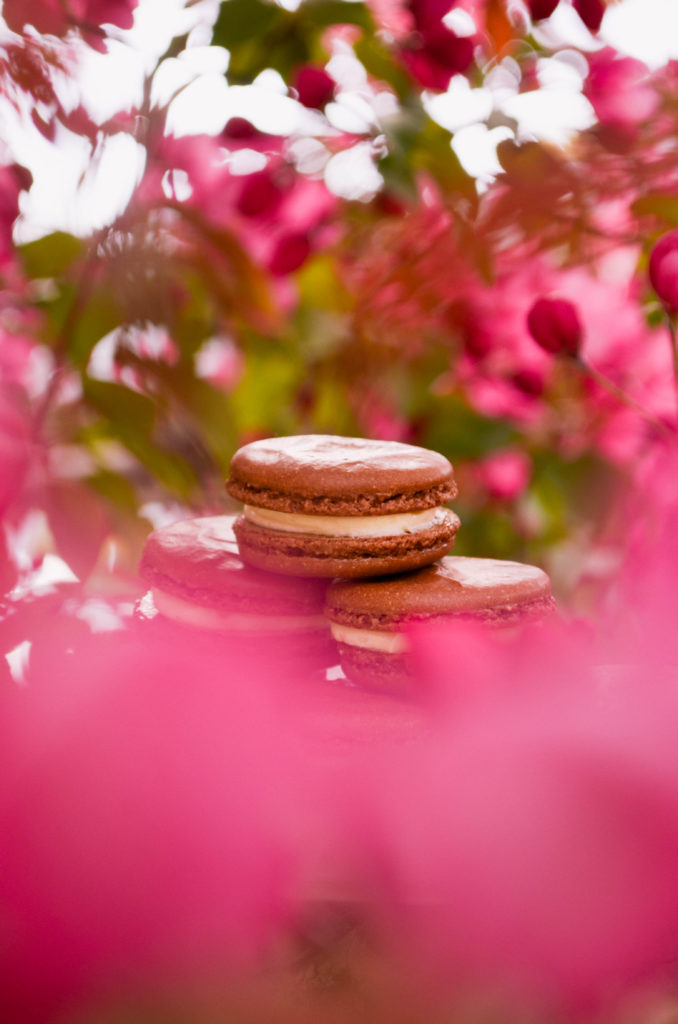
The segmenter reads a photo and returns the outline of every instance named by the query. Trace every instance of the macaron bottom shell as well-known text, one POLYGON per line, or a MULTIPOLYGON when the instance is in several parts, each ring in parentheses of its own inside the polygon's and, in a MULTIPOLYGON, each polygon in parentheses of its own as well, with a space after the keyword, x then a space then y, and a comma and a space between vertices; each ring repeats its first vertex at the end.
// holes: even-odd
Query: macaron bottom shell
POLYGON ((355 579, 394 574, 421 568, 438 560, 450 550, 460 523, 458 517, 447 509, 443 522, 430 528, 396 536, 380 537, 331 537, 269 530, 254 524, 241 515, 234 525, 240 555, 243 561, 256 568, 279 574, 310 577, 355 579))
POLYGON ((320 628, 279 631, 271 631, 262 626, 261 630, 210 629, 176 622, 159 613, 155 607, 152 594, 149 592, 137 602, 134 613, 134 627, 140 636, 150 643, 161 644, 168 639, 182 638, 190 646, 203 653, 218 655, 226 651, 241 654, 246 658, 251 656, 254 661, 259 653, 264 651, 268 662, 279 664, 283 673, 288 670, 297 669, 302 673, 306 670, 313 672, 324 671, 338 663, 337 646, 330 633, 329 626, 320 628))
MULTIPOLYGON (((340 664, 346 678, 356 685, 371 690, 405 696, 414 695, 428 683, 417 668, 408 647, 403 651, 391 652, 356 645, 337 640, 340 664)), ((526 628, 538 627, 556 613, 556 602, 549 596, 523 605, 488 609, 476 615, 441 616, 417 620, 421 623, 447 623, 451 626, 471 623, 485 628, 494 641, 519 642, 526 628)), ((384 622, 367 623, 363 621, 356 621, 356 627, 371 627, 379 634, 384 628, 384 622)), ((394 627, 392 622, 389 627, 390 633, 381 635, 393 635, 394 627)), ((403 623, 402 628, 404 633, 407 625, 403 623)))

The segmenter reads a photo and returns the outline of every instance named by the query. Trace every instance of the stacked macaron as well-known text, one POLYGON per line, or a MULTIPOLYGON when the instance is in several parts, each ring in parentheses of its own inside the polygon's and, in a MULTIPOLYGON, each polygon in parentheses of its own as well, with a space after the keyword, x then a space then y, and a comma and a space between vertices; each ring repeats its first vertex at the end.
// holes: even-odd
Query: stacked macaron
POLYGON ((549 577, 539 568, 521 563, 485 558, 448 556, 414 573, 361 581, 335 581, 328 590, 326 610, 345 674, 355 682, 373 689, 408 690, 411 680, 408 628, 412 623, 446 620, 471 620, 493 630, 504 630, 543 620, 554 610, 549 577))
POLYGON ((305 435, 252 442, 235 453, 226 487, 231 496, 244 502, 243 514, 233 525, 241 555, 247 563, 269 572, 325 578, 361 578, 415 569, 432 563, 450 549, 459 525, 459 518, 444 505, 457 494, 452 466, 441 454, 403 443, 321 435, 305 435))
POLYGON ((423 620, 472 619, 496 630, 543 619, 555 609, 548 576, 536 567, 508 561, 447 556, 460 524, 457 516, 445 506, 457 493, 452 466, 441 454, 402 443, 319 435, 309 435, 256 441, 240 449, 233 457, 227 491, 245 505, 234 526, 240 553, 246 563, 272 573, 331 579, 325 608, 345 675, 352 681, 371 688, 404 690, 410 681, 407 630, 410 623, 423 620))
POLYGON ((150 588, 138 604, 137 617, 158 636, 178 628, 191 631, 193 640, 204 644, 240 641, 245 644, 263 641, 276 646, 277 653, 303 659, 307 665, 323 669, 335 659, 336 652, 323 611, 326 585, 321 579, 287 578, 260 571, 245 565, 239 554, 233 528, 234 516, 222 515, 181 520, 156 529, 147 538, 139 568, 139 576, 150 588))
POLYGON ((340 660, 346 677, 369 688, 403 690, 410 679, 407 630, 411 621, 471 618, 497 630, 546 617, 554 608, 548 576, 536 567, 506 561, 448 556, 461 522, 447 505, 457 494, 452 465, 439 453, 404 443, 320 435, 303 435, 254 441, 235 452, 226 486, 230 495, 243 503, 242 515, 188 519, 154 531, 147 541, 139 572, 151 589, 141 603, 141 615, 251 642, 262 634, 327 667, 340 660))

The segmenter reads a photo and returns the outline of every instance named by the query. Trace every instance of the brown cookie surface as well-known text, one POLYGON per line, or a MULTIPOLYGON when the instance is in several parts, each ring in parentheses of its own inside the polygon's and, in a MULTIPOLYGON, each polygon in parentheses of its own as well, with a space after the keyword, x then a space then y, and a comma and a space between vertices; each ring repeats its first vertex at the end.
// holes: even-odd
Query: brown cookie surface
POLYGON ((445 616, 468 616, 492 620, 502 619, 517 613, 520 617, 532 604, 552 608, 551 588, 549 576, 538 567, 511 561, 460 556, 448 556, 414 574, 400 575, 381 580, 374 579, 349 582, 337 581, 330 586, 327 596, 327 611, 333 621, 365 628, 394 630, 407 621, 445 616))
POLYGON ((443 455, 423 448, 398 442, 341 437, 330 435, 299 435, 252 442, 237 451, 232 459, 229 478, 226 485, 229 494, 246 504, 286 512, 334 515, 379 515, 432 508, 452 499, 456 494, 452 465, 443 455))
POLYGON ((555 611, 549 576, 538 567, 510 561, 458 556, 448 556, 416 572, 370 580, 336 580, 328 588, 326 610, 340 653, 340 661, 345 675, 355 683, 369 688, 402 692, 411 689, 414 679, 408 651, 407 625, 419 621, 448 621, 473 620, 495 630, 541 621, 555 611))
POLYGON ((298 578, 284 579, 277 575, 257 571, 244 563, 239 553, 233 527, 236 516, 222 515, 182 520, 159 528, 151 533, 147 539, 139 567, 140 578, 150 586, 200 606, 228 611, 286 615, 314 615, 322 611, 326 585, 317 580, 298 578))

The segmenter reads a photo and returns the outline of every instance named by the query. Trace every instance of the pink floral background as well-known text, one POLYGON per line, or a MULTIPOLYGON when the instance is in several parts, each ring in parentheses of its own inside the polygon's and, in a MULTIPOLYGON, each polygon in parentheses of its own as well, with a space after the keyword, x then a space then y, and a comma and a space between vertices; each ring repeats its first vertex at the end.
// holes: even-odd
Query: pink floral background
POLYGON ((678 71, 674 60, 648 64, 611 45, 609 27, 626 0, 304 0, 292 10, 268 0, 178 3, 153 27, 156 50, 134 51, 147 0, 4 0, 0 30, 0 640, 0 750, 0 978, 8 1021, 220 1021, 669 1021, 676 1012, 678 937, 678 718, 675 640, 678 249, 678 71), (493 644, 469 630, 425 630, 413 636, 421 698, 409 704, 311 680, 305 663, 285 667, 253 654, 150 648, 132 623, 140 550, 151 526, 201 512, 231 511, 223 483, 235 447, 261 436, 315 431, 402 440, 438 449, 453 461, 460 488, 458 552, 540 563, 551 575, 561 611, 559 623, 519 644, 493 644), (91 91, 92 75, 133 67, 102 100, 91 91), (543 99, 549 113, 542 133, 525 125, 525 112, 543 99), (557 105, 564 93, 574 125, 556 136, 557 105), (470 137, 486 147, 483 166, 474 167, 470 137))

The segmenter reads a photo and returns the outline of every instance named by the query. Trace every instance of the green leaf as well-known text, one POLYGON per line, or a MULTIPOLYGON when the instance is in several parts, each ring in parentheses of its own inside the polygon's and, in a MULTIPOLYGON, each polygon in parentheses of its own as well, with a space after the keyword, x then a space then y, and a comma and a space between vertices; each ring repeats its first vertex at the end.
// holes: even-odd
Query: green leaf
POLYGON ((370 34, 366 34, 353 46, 357 57, 371 76, 389 85, 401 99, 407 96, 412 90, 411 80, 406 73, 393 58, 392 54, 380 41, 370 34))
POLYGON ((88 486, 114 505, 134 511, 137 504, 135 490, 131 483, 119 474, 106 470, 102 470, 87 479, 88 486))
POLYGON ((489 452, 508 446, 516 441, 517 434, 512 425, 499 419, 488 419, 481 416, 468 407, 461 398, 454 396, 432 396, 428 411, 430 418, 423 444, 444 454, 453 461, 465 461, 481 458, 489 452))
POLYGON ((56 277, 60 276, 82 256, 85 250, 85 242, 65 232, 55 232, 20 247, 19 249, 26 274, 30 277, 36 279, 56 277))
POLYGON ((92 350, 99 340, 121 324, 122 315, 108 293, 103 291, 95 294, 85 307, 75 319, 68 340, 68 353, 71 360, 76 367, 83 368, 87 363, 92 350))
POLYGON ((231 394, 231 406, 239 435, 252 432, 283 433, 295 432, 295 424, 293 407, 296 390, 303 368, 287 353, 267 346, 247 352, 245 371, 241 380, 231 394))
POLYGON ((298 11, 303 20, 312 21, 313 25, 325 27, 336 24, 351 24, 359 26, 368 31, 374 28, 371 15, 365 4, 354 0, 307 0, 298 11))
POLYGON ((191 493, 195 491, 198 485, 198 480, 193 469, 185 459, 174 453, 165 451, 156 446, 152 439, 140 435, 130 436, 120 438, 127 448, 152 475, 171 493, 184 499, 189 497, 191 493))
POLYGON ((477 199, 475 180, 465 171, 451 145, 450 133, 428 118, 426 124, 416 140, 412 161, 414 166, 429 171, 447 192, 461 192, 475 203, 477 199))
POLYGON ((249 82, 266 68, 275 68, 286 79, 298 65, 322 57, 321 36, 329 25, 349 23, 370 31, 374 25, 365 3, 354 0, 308 0, 295 11, 288 11, 264 0, 223 0, 214 29, 212 43, 228 48, 231 56, 228 75, 231 81, 249 82))
POLYGON ((117 438, 166 489, 176 495, 185 498, 197 487, 197 476, 188 461, 174 451, 169 451, 155 438, 156 420, 156 405, 150 398, 118 384, 85 378, 83 385, 84 398, 90 406, 98 411, 104 419, 104 433, 117 438))
POLYGON ((678 195, 650 194, 637 199, 631 206, 632 211, 636 216, 649 215, 656 215, 672 226, 678 225, 678 195))
POLYGON ((83 396, 86 402, 107 419, 118 435, 148 434, 152 429, 155 419, 155 406, 151 399, 120 384, 85 377, 83 381, 83 396))
POLYGON ((230 50, 234 47, 267 33, 277 23, 283 21, 286 15, 282 9, 264 0, 223 0, 220 6, 219 14, 213 30, 212 44, 223 46, 230 50))

